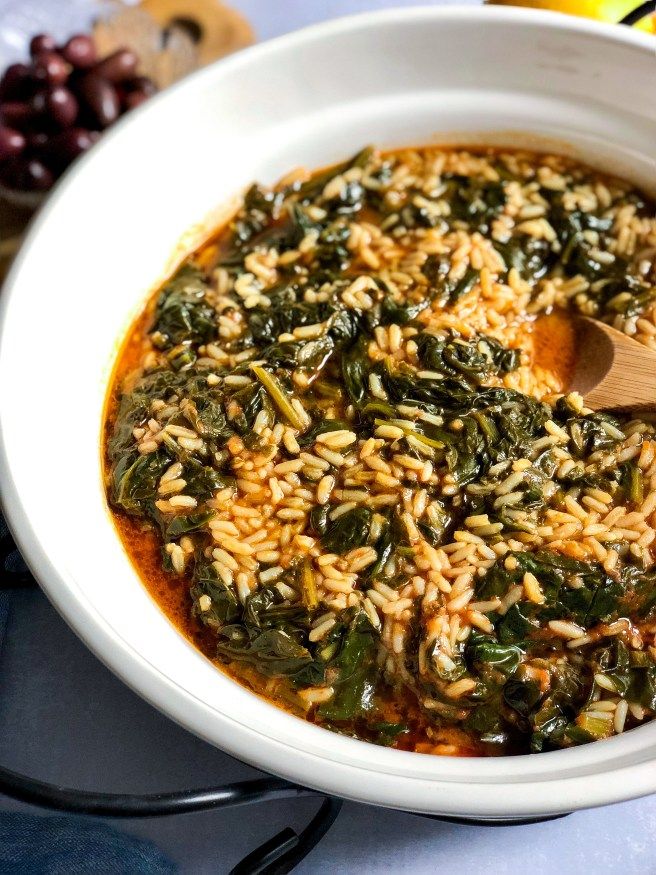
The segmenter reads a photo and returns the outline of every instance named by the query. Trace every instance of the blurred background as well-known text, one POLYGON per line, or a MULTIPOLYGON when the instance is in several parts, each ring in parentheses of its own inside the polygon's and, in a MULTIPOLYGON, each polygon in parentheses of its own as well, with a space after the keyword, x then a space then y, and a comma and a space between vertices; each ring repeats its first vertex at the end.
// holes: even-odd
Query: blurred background
MULTIPOLYGON (((0 62, 20 59, 26 51, 30 36, 37 32, 48 31, 61 41, 76 30, 87 29, 95 17, 114 14, 122 5, 114 0, 68 0, 64 3, 53 0, 0 0, 0 62)), ((230 6, 241 13, 251 23, 256 39, 263 40, 329 18, 379 8, 419 5, 401 0, 305 0, 281 0, 274 2, 259 0, 232 0, 230 6)), ((506 1, 503 5, 521 5, 538 8, 544 8, 616 21, 639 5, 638 0, 526 0, 522 3, 506 1)), ((175 6, 184 10, 184 14, 193 17, 194 11, 200 9, 212 15, 212 7, 221 6, 210 0, 181 0, 175 6)), ((439 5, 447 5, 451 0, 447 0, 439 5)), ((471 0, 474 4, 481 0, 471 0)))

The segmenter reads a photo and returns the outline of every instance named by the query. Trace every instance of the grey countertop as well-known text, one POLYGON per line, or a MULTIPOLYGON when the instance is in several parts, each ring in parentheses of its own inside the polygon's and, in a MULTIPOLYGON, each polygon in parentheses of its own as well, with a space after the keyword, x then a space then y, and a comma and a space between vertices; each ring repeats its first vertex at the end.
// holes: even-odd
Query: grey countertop
MULTIPOLYGON (((133 694, 86 650, 37 590, 14 594, 0 665, 0 763, 43 779, 93 790, 150 792, 216 784, 257 776, 257 772, 190 735, 133 694)), ((537 825, 493 828, 445 824, 398 812, 346 803, 334 827, 297 871, 301 873, 413 873, 490 871, 496 875, 530 871, 532 875, 572 875, 586 870, 599 875, 647 875, 656 871, 656 796, 537 825)), ((121 824, 122 829, 154 840, 179 866, 181 873, 201 875, 227 872, 248 851, 286 826, 302 827, 316 809, 316 801, 298 800, 224 812, 211 812, 121 824)), ((231 0, 254 23, 260 40, 325 18, 372 8, 413 4, 396 0, 231 0)), ((0 19, 20 18, 38 27, 56 7, 58 15, 67 8, 70 24, 62 17, 59 28, 73 27, 81 19, 84 4, 79 0, 65 6, 54 0, 0 0, 0 19)), ((22 806, 0 798, 0 806, 8 811, 22 806)))

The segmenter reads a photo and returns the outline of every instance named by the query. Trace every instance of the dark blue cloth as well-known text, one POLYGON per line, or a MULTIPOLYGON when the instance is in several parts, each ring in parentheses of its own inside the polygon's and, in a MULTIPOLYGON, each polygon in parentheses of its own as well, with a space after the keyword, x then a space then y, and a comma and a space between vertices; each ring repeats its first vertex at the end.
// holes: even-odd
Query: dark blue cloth
MULTIPOLYGON (((0 875, 97 875, 168 875, 177 869, 154 844, 150 842, 118 831, 96 820, 77 816, 46 816, 0 811, 0 875)), ((11 589, 3 588, 26 584, 28 572, 18 552, 14 548, 3 520, 0 514, 0 543, 2 550, 0 565, 0 672, 2 668, 1 655, 2 642, 7 629, 11 603, 11 589)))
POLYGON ((105 875, 168 875, 177 870, 152 843, 117 831, 101 823, 79 817, 39 816, 5 812, 0 814, 0 873, 10 875, 105 875))

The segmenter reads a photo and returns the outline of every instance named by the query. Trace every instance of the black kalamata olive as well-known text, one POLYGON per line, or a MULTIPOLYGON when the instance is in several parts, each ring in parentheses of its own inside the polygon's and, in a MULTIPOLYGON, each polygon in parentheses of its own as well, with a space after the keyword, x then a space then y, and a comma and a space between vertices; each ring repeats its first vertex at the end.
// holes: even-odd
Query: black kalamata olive
POLYGON ((32 107, 25 103, 15 101, 0 103, 0 119, 5 125, 22 130, 29 126, 34 121, 34 113, 32 107))
POLYGON ((136 108, 149 99, 149 95, 139 91, 132 91, 125 94, 122 103, 126 111, 136 108))
POLYGON ((40 191, 48 190, 52 185, 54 181, 53 173, 41 162, 34 158, 26 163, 24 178, 24 187, 29 190, 40 191))
POLYGON ((10 101, 23 100, 31 95, 34 87, 34 79, 32 71, 28 65, 20 63, 16 63, 7 67, 0 81, 0 102, 10 101))
POLYGON ((21 187, 23 173, 25 167, 25 163, 20 157, 16 157, 0 163, 0 184, 9 188, 16 189, 21 187))
POLYGON ((80 81, 78 87, 78 93, 92 113, 101 128, 106 127, 116 120, 120 112, 120 105, 117 91, 109 81, 94 71, 84 76, 80 81))
POLYGON ((126 49, 120 49, 97 63, 93 71, 113 83, 121 82, 135 77, 138 64, 138 57, 133 51, 126 49))
POLYGON ((21 158, 15 158, 0 166, 0 181, 7 187, 19 190, 36 191, 46 191, 51 187, 54 181, 54 176, 45 164, 35 159, 25 160, 21 158))
POLYGON ((44 52, 52 52, 56 51, 57 47, 56 41, 52 35, 43 33, 33 36, 29 45, 30 56, 33 58, 44 52))
POLYGON ((121 83, 127 92, 135 92, 150 96, 157 92, 157 87, 153 81, 153 80, 146 76, 137 76, 121 83))
POLYGON ((34 115, 41 115, 46 112, 47 94, 47 88, 42 88, 34 94, 30 102, 30 106, 34 115))
POLYGON ((54 169, 60 172, 64 169, 78 156, 89 149, 99 138, 99 133, 81 128, 71 128, 52 137, 48 144, 48 155, 54 169))
POLYGON ((21 154, 25 147, 26 143, 26 139, 22 133, 12 128, 4 126, 0 126, 0 161, 5 161, 21 154))
POLYGON ((48 150, 50 139, 50 135, 44 132, 38 132, 27 136, 26 152, 29 157, 35 157, 41 159, 47 159, 48 150))
POLYGON ((69 127, 75 122, 78 112, 78 102, 72 92, 63 85, 59 85, 48 90, 46 94, 46 103, 45 110, 53 121, 60 127, 69 127))
POLYGON ((70 72, 70 65, 59 53, 52 51, 40 53, 34 60, 34 75, 39 81, 53 85, 62 84, 66 81, 70 72))
POLYGON ((78 34, 71 37, 64 46, 61 51, 63 57, 67 61, 74 67, 78 69, 87 69, 93 66, 97 60, 96 48, 93 40, 90 36, 82 34, 78 34))

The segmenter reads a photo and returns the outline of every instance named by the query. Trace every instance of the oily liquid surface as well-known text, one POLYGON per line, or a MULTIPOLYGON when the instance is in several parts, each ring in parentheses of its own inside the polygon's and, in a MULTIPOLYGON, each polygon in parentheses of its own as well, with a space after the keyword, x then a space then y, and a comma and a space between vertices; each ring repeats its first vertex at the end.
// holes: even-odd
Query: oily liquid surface
POLYGON ((556 374, 564 386, 568 385, 573 375, 576 362, 576 339, 574 325, 570 315, 555 309, 553 312, 538 319, 534 325, 532 333, 533 353, 532 365, 551 371, 556 374))

